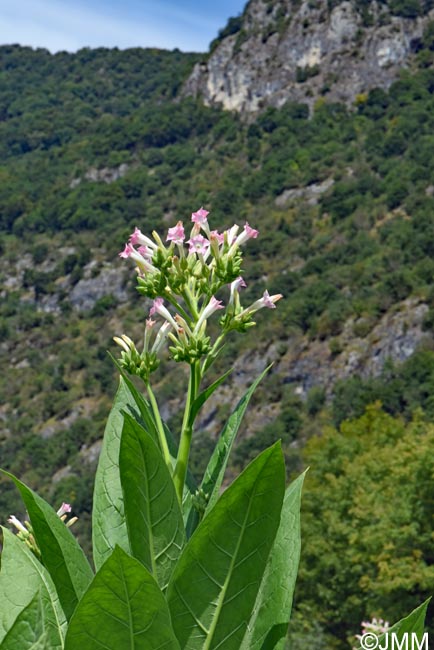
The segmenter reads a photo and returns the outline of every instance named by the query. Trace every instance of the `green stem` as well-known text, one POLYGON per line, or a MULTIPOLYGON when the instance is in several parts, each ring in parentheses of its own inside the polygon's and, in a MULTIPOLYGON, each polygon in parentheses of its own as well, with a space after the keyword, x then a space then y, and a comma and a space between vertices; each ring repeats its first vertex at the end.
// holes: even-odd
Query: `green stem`
POLYGON ((216 340, 210 352, 208 353, 202 366, 202 376, 207 371, 214 361, 217 355, 217 353, 226 335, 226 332, 223 332, 216 340))
POLYGON ((164 429, 163 424, 157 403, 155 396, 152 390, 149 381, 146 385, 150 403, 153 413, 157 429, 158 436, 161 450, 165 461, 169 469, 170 473, 172 473, 172 463, 170 454, 164 429))
POLYGON ((191 318, 178 302, 169 296, 167 296, 167 300, 172 304, 181 316, 185 319, 187 323, 191 326, 192 322, 191 318))
POLYGON ((182 293, 184 299, 189 308, 192 315, 192 320, 194 321, 198 319, 199 315, 197 309, 197 302, 194 296, 194 291, 193 293, 187 285, 182 293))
POLYGON ((180 505, 182 502, 184 486, 187 473, 188 462, 194 422, 191 418, 191 408, 198 394, 201 377, 200 366, 199 361, 195 361, 190 366, 190 374, 187 397, 182 426, 179 446, 177 460, 173 476, 174 484, 180 505))

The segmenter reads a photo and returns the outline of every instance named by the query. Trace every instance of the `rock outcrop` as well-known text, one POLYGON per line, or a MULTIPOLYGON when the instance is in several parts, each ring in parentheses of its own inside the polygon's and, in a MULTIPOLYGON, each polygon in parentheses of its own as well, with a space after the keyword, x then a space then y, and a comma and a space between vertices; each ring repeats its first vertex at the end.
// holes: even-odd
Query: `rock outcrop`
MULTIPOLYGON (((251 0, 246 7, 237 32, 224 37, 212 51, 207 61, 196 64, 183 89, 184 95, 200 95, 207 105, 220 105, 224 108, 249 114, 257 112, 270 105, 279 107, 288 101, 305 103, 312 107, 319 98, 332 102, 353 103, 358 95, 365 93, 374 87, 388 88, 398 76, 401 70, 410 64, 413 52, 418 48, 426 25, 434 18, 434 11, 412 18, 395 15, 387 4, 374 1, 369 4, 345 0, 337 4, 321 0, 273 0, 251 0)), ((412 13, 403 9, 400 13, 412 13)))

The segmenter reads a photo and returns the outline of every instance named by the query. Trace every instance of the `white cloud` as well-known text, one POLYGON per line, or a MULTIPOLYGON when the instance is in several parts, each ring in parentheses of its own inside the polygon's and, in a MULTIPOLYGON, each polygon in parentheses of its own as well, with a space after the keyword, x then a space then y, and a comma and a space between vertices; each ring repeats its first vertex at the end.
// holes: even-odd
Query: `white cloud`
POLYGON ((35 47, 44 47, 53 52, 61 50, 75 51, 82 47, 117 47, 122 48, 138 46, 145 47, 157 47, 171 49, 177 47, 186 51, 205 51, 216 32, 214 25, 200 16, 163 3, 148 3, 142 15, 126 15, 126 9, 116 16, 116 8, 107 3, 102 10, 82 6, 77 3, 63 3, 53 0, 15 0, 15 2, 5 3, 1 10, 0 33, 0 42, 4 44, 18 43, 35 47))

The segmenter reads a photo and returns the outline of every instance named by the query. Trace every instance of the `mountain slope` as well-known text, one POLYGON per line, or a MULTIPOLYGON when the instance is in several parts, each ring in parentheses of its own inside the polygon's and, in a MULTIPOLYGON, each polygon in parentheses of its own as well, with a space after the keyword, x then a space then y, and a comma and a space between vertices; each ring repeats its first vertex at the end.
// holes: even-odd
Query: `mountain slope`
POLYGON ((434 18, 430 4, 416 0, 402 0, 389 2, 310 0, 249 0, 241 17, 231 20, 216 42, 207 60, 196 64, 183 89, 185 95, 201 96, 207 105, 217 105, 248 114, 272 106, 278 107, 289 101, 307 103, 311 108, 320 97, 332 102, 353 103, 357 95, 363 94, 375 87, 387 88, 398 78, 400 71, 410 65, 415 53, 420 47, 424 31, 434 18))

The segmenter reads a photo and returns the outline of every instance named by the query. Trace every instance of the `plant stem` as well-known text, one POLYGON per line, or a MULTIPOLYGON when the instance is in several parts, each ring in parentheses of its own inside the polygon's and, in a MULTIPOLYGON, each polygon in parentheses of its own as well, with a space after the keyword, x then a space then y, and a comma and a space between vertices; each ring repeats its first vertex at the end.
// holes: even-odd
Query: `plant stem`
POLYGON ((187 472, 188 462, 194 421, 191 417, 191 408, 197 396, 201 378, 200 365, 199 361, 195 361, 190 366, 190 374, 187 397, 182 426, 179 446, 177 460, 173 476, 174 484, 180 505, 182 502, 184 486, 187 472))
POLYGON ((167 300, 173 305, 178 312, 186 321, 190 326, 191 324, 191 318, 178 302, 169 296, 167 296, 167 300))
POLYGON ((154 394, 152 390, 149 381, 146 385, 147 390, 157 429, 158 436, 161 449, 164 459, 168 467, 171 474, 172 474, 172 463, 171 458, 163 425, 157 402, 154 394))
POLYGON ((202 375, 207 371, 214 361, 219 351, 219 347, 220 347, 226 335, 226 332, 223 332, 216 340, 211 350, 206 357, 204 362, 202 366, 202 375))

